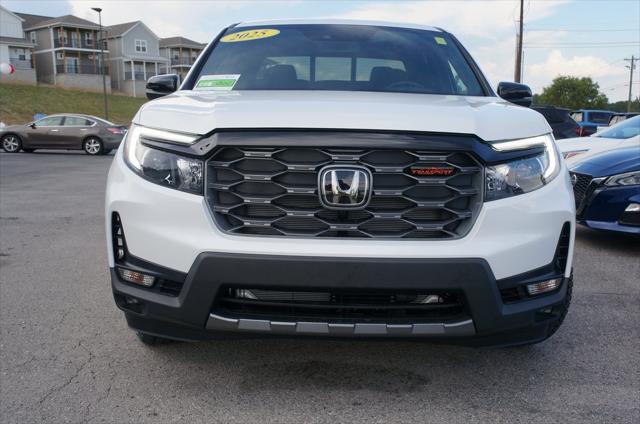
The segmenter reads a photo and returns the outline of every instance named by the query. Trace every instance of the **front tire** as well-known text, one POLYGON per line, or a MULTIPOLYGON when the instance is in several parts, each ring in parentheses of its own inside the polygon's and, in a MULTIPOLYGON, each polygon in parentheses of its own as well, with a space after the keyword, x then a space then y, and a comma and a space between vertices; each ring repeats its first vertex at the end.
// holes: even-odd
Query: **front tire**
POLYGON ((86 154, 94 156, 103 154, 104 150, 104 146, 101 140, 96 137, 88 137, 83 143, 83 149, 86 154))
POLYGON ((22 148, 22 143, 20 137, 14 134, 8 134, 2 137, 2 147, 5 152, 10 153, 15 153, 19 152, 22 148))

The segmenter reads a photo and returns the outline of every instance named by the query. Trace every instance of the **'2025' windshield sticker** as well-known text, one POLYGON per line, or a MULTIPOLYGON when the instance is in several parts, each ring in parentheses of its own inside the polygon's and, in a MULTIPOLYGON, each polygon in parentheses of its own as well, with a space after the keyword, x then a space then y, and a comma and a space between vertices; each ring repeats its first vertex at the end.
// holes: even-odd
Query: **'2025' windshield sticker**
POLYGON ((242 31, 227 35, 221 38, 220 41, 225 43, 232 42, 238 42, 256 40, 271 37, 278 35, 280 31, 276 29, 258 29, 254 30, 250 30, 242 31))
POLYGON ((237 82, 241 75, 239 74, 226 74, 224 75, 204 75, 200 77, 193 89, 196 90, 224 91, 231 91, 237 82))

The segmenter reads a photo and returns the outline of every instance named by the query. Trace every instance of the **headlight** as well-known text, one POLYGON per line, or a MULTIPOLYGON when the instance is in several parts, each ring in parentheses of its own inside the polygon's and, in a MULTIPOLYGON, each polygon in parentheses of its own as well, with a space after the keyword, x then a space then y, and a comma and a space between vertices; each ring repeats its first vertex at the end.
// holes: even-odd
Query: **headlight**
POLYGON ((640 185, 640 171, 636 171, 632 172, 615 175, 610 177, 605 181, 605 185, 610 186, 619 186, 640 185))
POLYGON ((124 149, 124 159, 131 169, 142 177, 156 184, 195 194, 203 194, 203 161, 186 157, 152 148, 144 144, 144 140, 160 141, 177 144, 189 144, 195 141, 197 136, 169 132, 133 125, 127 136, 124 149))
POLYGON ((490 201, 505 198, 533 191, 549 183, 560 171, 560 159, 551 135, 544 135, 527 139, 507 141, 493 144, 494 149, 500 151, 506 151, 526 149, 536 147, 544 147, 543 153, 530 157, 492 166, 486 168, 486 183, 485 200, 490 201))

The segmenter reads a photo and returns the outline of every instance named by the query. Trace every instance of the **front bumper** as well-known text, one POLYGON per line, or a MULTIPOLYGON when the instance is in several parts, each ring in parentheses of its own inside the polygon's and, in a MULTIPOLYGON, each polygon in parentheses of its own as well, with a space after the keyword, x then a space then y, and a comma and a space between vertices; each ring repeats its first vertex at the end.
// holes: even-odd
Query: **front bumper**
POLYGON ((624 211, 632 203, 640 204, 640 189, 638 186, 616 187, 607 187, 601 185, 593 191, 585 201, 578 216, 578 222, 593 229, 611 231, 632 234, 640 234, 640 213, 636 212, 629 213, 624 211))
POLYGON ((125 312, 129 324, 134 330, 180 340, 203 340, 224 337, 232 334, 317 336, 336 337, 380 337, 425 338, 445 340, 450 343, 462 342, 466 344, 515 344, 541 340, 549 336, 549 327, 555 324, 566 312, 567 292, 570 288, 570 279, 565 279, 558 291, 510 304, 503 300, 501 289, 540 279, 545 269, 497 282, 486 261, 479 259, 396 259, 288 257, 275 256, 204 253, 199 255, 188 274, 184 276, 182 289, 177 297, 171 297, 129 284, 121 280, 116 271, 112 269, 112 285, 117 304, 125 312), (466 316, 452 320, 401 323, 365 320, 357 322, 341 321, 269 319, 253 319, 249 317, 226 315, 217 308, 216 297, 220 295, 223 286, 290 289, 304 288, 323 288, 339 290, 421 290, 440 289, 457 290, 464 294, 466 316), (131 307, 124 299, 136 299, 135 307, 131 307))
POLYGON ((113 150, 114 149, 118 149, 124 138, 124 135, 117 135, 108 133, 106 134, 101 136, 101 138, 104 144, 105 149, 113 150))

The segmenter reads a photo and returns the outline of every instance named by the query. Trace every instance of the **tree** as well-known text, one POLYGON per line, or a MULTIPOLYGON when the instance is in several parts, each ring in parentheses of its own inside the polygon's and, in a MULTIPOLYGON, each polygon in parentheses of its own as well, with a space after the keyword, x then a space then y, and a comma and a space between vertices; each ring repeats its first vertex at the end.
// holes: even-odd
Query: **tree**
MULTIPOLYGON (((609 104, 608 109, 613 111, 620 112, 627 112, 627 100, 622 100, 624 101, 620 101, 613 103, 609 104)), ((636 99, 631 102, 631 107, 630 112, 640 112, 640 97, 636 97, 636 99)))
POLYGON ((560 76, 555 78, 549 86, 544 88, 542 93, 537 100, 542 105, 550 105, 572 109, 602 109, 608 107, 608 100, 605 94, 599 92, 599 85, 593 81, 590 77, 584 77, 560 76))

